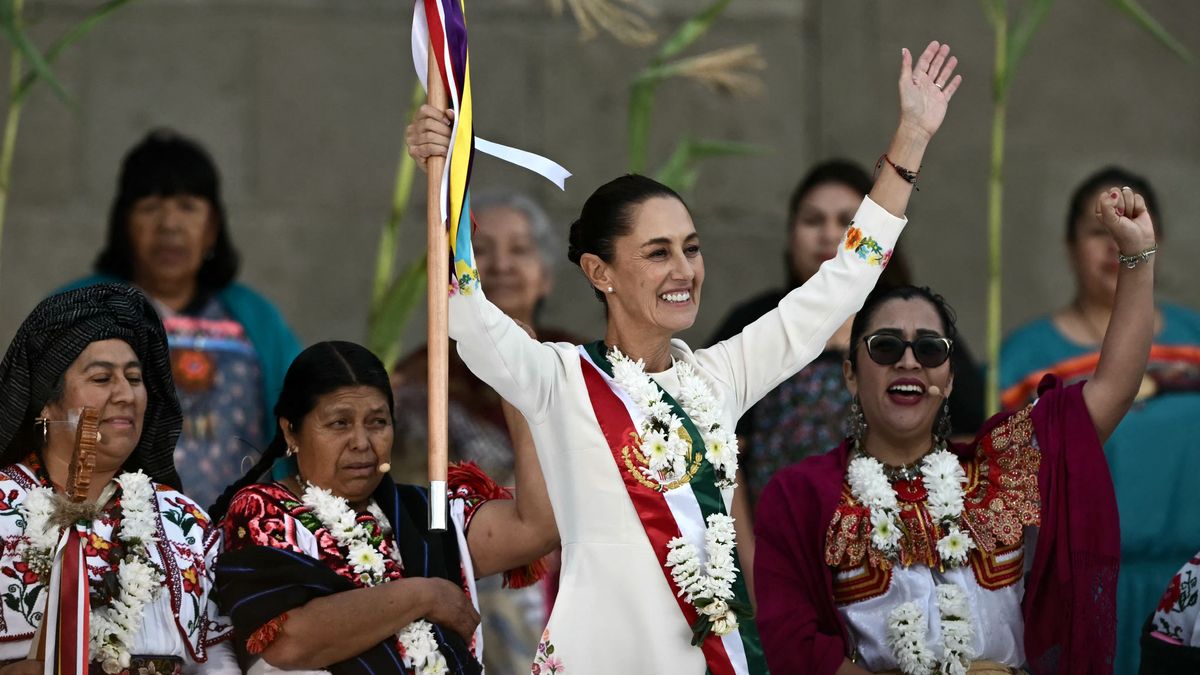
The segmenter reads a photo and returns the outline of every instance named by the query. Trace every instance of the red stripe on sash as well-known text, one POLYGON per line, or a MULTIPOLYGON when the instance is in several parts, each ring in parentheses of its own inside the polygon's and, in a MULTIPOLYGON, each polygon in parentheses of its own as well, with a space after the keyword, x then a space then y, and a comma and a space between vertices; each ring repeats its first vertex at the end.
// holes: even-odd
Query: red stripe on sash
MULTIPOLYGON (((642 485, 625 469, 621 451, 631 441, 634 425, 623 403, 611 389, 601 373, 581 354, 581 368, 592 406, 601 430, 607 440, 622 479, 672 593, 675 597, 689 628, 699 619, 696 609, 681 596, 666 564, 669 540, 682 535, 663 494, 642 485)), ((701 645, 709 671, 713 675, 734 675, 733 666, 721 640, 715 633, 709 633, 701 645)))
POLYGON ((49 600, 59 602, 58 619, 58 632, 56 638, 57 656, 57 672, 61 675, 84 675, 88 672, 90 628, 90 605, 89 590, 83 558, 83 542, 78 530, 72 526, 68 532, 62 560, 60 597, 49 600))

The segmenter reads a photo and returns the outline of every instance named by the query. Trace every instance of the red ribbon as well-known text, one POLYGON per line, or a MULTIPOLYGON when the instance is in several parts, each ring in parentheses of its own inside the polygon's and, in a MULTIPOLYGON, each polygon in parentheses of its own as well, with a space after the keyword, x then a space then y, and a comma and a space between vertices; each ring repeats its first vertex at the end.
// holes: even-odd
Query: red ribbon
POLYGON ((55 642, 55 672, 59 675, 84 675, 88 674, 90 627, 90 603, 87 570, 84 557, 84 541, 78 529, 72 525, 69 529, 62 557, 61 584, 59 597, 57 634, 55 642))

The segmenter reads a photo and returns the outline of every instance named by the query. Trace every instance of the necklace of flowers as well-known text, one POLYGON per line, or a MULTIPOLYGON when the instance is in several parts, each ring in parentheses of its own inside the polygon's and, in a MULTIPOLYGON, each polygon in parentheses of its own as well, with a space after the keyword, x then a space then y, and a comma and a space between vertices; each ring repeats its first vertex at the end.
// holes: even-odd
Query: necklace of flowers
MULTIPOLYGON (((349 563, 365 587, 375 586, 386 581, 386 566, 384 557, 371 542, 370 532, 365 525, 358 522, 356 513, 345 498, 334 495, 329 491, 301 481, 304 486, 301 502, 310 508, 314 516, 329 532, 340 549, 347 551, 349 563)), ((432 624, 422 618, 403 627, 397 636, 401 646, 402 656, 408 660, 417 675, 431 675, 448 672, 447 662, 439 650, 432 624)), ((370 500, 367 511, 379 524, 386 538, 391 531, 387 519, 375 501, 370 500)), ((401 562, 396 547, 389 547, 389 557, 397 563, 401 562)))
MULTIPOLYGON (((920 461, 920 472, 928 495, 926 505, 932 519, 944 534, 935 544, 942 563, 955 567, 966 564, 970 550, 977 546, 967 530, 959 527, 963 513, 966 475, 956 456, 942 446, 920 461)), ((850 462, 847 477, 853 497, 869 509, 870 515, 872 545, 891 560, 897 557, 903 533, 900 522, 897 496, 880 462, 859 450, 859 455, 850 462)))
MULTIPOLYGON (((643 469, 647 476, 663 485, 673 482, 686 472, 690 444, 681 431, 682 421, 664 399, 662 390, 645 371, 642 359, 634 361, 614 346, 609 349, 608 356, 613 368, 613 379, 627 394, 644 417, 637 425, 637 433, 649 467, 643 469)), ((723 428, 719 422, 720 402, 711 389, 690 364, 682 361, 673 361, 680 384, 679 404, 700 432, 705 450, 704 456, 715 469, 717 488, 732 488, 736 486, 737 460, 737 439, 734 431, 723 428)))
MULTIPOLYGON (((95 608, 91 611, 89 645, 94 660, 100 663, 105 673, 115 674, 129 667, 134 637, 142 627, 144 607, 156 598, 165 580, 165 575, 150 556, 149 547, 154 543, 158 518, 154 502, 154 488, 149 477, 140 471, 121 474, 117 479, 122 489, 120 501, 122 516, 116 536, 125 545, 124 557, 118 562, 117 573, 118 589, 107 606, 95 608)), ((60 526, 56 522, 61 500, 50 487, 37 487, 32 490, 22 505, 28 543, 21 554, 23 559, 43 580, 49 577, 60 534, 60 526)), ((108 501, 102 492, 100 504, 108 501)))
POLYGON ((941 626, 943 656, 939 662, 927 645, 927 621, 921 609, 914 602, 907 602, 897 606, 888 615, 886 639, 901 671, 909 675, 929 675, 934 672, 946 675, 966 675, 976 654, 973 643, 974 632, 970 620, 970 608, 965 592, 956 584, 939 584, 935 591, 941 626))
MULTIPOLYGON (((700 644, 710 631, 722 637, 738 629, 738 615, 747 616, 749 611, 737 601, 733 589, 737 573, 733 551, 736 544, 732 517, 719 513, 708 516, 705 537, 706 562, 702 565, 697 547, 678 536, 669 541, 666 565, 685 600, 696 608, 699 618, 692 628, 694 645, 700 644)), ((661 388, 646 374, 643 360, 634 361, 614 346, 607 353, 613 368, 613 378, 644 414, 637 431, 648 466, 646 474, 664 484, 685 472, 690 445, 681 432, 682 422, 664 399, 661 388)), ((718 488, 735 487, 737 467, 737 439, 733 432, 724 430, 718 420, 720 404, 708 385, 687 362, 674 361, 680 384, 679 404, 699 430, 705 446, 705 457, 714 468, 718 488)))
POLYGON ((679 594, 696 608, 699 618, 693 626, 693 645, 699 645, 710 632, 720 636, 728 635, 739 627, 738 616, 750 616, 749 609, 736 599, 733 589, 733 583, 737 574, 733 553, 736 540, 733 517, 718 513, 708 516, 705 534, 705 549, 707 560, 702 567, 695 546, 680 537, 669 540, 666 566, 671 570, 672 578, 680 590, 679 594))

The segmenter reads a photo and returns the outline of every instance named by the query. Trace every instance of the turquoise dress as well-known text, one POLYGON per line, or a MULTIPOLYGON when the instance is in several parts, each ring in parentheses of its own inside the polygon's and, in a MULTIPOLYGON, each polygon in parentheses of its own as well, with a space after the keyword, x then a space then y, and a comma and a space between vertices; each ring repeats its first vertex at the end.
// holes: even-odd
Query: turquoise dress
MULTIPOLYGON (((1200 540, 1200 498, 1195 497, 1200 474, 1200 437, 1192 423, 1200 419, 1200 313, 1166 304, 1160 306, 1164 324, 1154 340, 1149 368, 1136 401, 1104 447, 1115 486, 1121 523, 1121 565, 1118 586, 1117 654, 1114 673, 1137 673, 1141 627, 1156 607, 1162 591, 1183 562, 1193 554, 1200 540)), ((1023 405, 1036 390, 1036 382, 1045 372, 1053 372, 1069 382, 1090 377, 1097 362, 1098 349, 1069 342, 1046 316, 1017 329, 1004 341, 1001 357, 1001 385, 1005 407, 1023 405)))

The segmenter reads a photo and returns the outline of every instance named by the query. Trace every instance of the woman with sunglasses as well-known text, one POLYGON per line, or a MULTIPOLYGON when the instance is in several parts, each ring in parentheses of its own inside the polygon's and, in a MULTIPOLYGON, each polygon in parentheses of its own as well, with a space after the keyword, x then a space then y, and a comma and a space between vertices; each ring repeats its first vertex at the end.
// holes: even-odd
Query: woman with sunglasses
POLYGON ((1132 403, 1147 359, 1153 327, 1153 227, 1143 199, 1128 188, 1113 189, 1100 196, 1094 212, 1119 243, 1122 261, 1113 316, 1094 378, 1066 388, 1051 376, 1041 383, 1039 399, 1018 411, 1002 413, 987 422, 972 444, 949 445, 945 398, 953 388, 954 314, 941 298, 927 289, 902 287, 871 296, 854 320, 844 375, 853 398, 849 437, 831 453, 811 458, 777 473, 760 498, 756 519, 758 624, 771 671, 845 675, 867 673, 1053 673, 1111 673, 1115 634, 1115 590, 1119 542, 1115 497, 1101 445, 1132 403))

